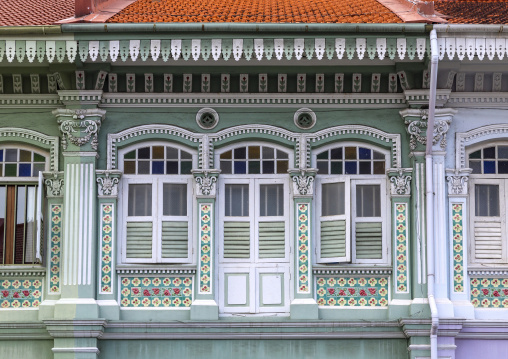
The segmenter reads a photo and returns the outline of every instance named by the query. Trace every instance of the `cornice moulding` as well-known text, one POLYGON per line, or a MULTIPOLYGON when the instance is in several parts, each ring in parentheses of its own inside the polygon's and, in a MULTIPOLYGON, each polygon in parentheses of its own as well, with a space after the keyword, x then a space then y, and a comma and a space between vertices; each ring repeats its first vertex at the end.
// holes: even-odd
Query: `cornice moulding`
POLYGON ((313 94, 306 93, 284 94, 273 93, 259 94, 253 94, 219 93, 215 94, 197 93, 136 93, 132 94, 120 93, 104 93, 100 104, 102 108, 113 107, 192 107, 204 105, 218 107, 248 107, 261 105, 279 107, 299 107, 303 105, 308 105, 314 108, 326 107, 359 108, 371 107, 376 108, 405 108, 406 104, 404 94, 400 93, 389 94, 355 93, 313 94))
POLYGON ((483 107, 490 108, 500 108, 504 109, 508 108, 508 92, 455 92, 451 93, 447 103, 448 106, 453 107, 460 107, 483 108, 483 107))
POLYGON ((12 94, 2 94, 0 97, 0 106, 4 108, 25 108, 28 106, 36 108, 49 108, 62 107, 63 105, 60 101, 59 95, 53 94, 20 94, 16 95, 12 94))

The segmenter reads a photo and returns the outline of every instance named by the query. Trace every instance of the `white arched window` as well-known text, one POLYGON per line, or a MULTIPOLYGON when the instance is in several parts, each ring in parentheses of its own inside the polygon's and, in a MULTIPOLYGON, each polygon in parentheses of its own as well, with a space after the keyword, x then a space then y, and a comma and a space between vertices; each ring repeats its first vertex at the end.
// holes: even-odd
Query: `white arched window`
POLYGON ((217 150, 215 159, 221 170, 218 189, 218 203, 219 299, 221 313, 247 313, 252 314, 265 312, 278 313, 288 312, 289 308, 290 258, 291 200, 288 169, 293 159, 293 151, 270 143, 244 142, 217 150))
POLYGON ((315 202, 316 216, 315 234, 318 239, 316 246, 317 263, 336 263, 343 262, 360 263, 385 264, 389 262, 388 251, 389 204, 387 199, 386 180, 386 170, 389 162, 389 152, 385 150, 358 143, 341 142, 317 149, 312 159, 313 165, 318 171, 316 178, 316 198, 315 202))
POLYGON ((468 161, 468 165, 472 170, 469 181, 470 217, 470 229, 471 236, 469 261, 478 264, 504 265, 508 264, 507 226, 506 216, 508 212, 508 142, 497 142, 472 147, 467 149, 466 153, 468 161))
POLYGON ((28 264, 41 263, 41 253, 40 248, 42 236, 42 228, 41 224, 43 208, 42 191, 42 171, 48 170, 48 154, 35 148, 18 145, 1 145, 0 150, 0 264, 28 264))
POLYGON ((192 175, 191 171, 196 161, 196 152, 173 144, 158 142, 151 142, 136 145, 119 151, 119 166, 123 173, 122 181, 121 214, 122 261, 126 263, 191 263, 193 225, 192 220, 193 207, 192 184, 192 175))

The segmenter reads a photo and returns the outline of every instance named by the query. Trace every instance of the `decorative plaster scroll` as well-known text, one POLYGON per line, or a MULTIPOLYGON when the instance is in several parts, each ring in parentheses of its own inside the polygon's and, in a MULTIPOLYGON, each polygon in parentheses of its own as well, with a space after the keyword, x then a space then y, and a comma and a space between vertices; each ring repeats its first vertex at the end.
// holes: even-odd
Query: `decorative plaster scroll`
POLYGON ((221 170, 209 169, 211 170, 193 170, 192 172, 195 178, 196 186, 196 192, 198 197, 203 198, 215 198, 216 194, 217 181, 217 177, 221 170))
POLYGON ((305 169, 301 168, 302 169, 291 169, 289 172, 292 179, 293 185, 293 193, 295 197, 307 196, 312 197, 314 190, 314 178, 317 172, 317 170, 313 168, 309 168, 305 169))
POLYGON ((484 89, 484 73, 477 73, 475 74, 474 83, 474 91, 477 92, 482 92, 484 89))
POLYGON ((81 147, 89 142, 93 150, 97 150, 98 146, 98 134, 102 121, 104 118, 106 111, 98 109, 79 109, 75 110, 67 109, 58 109, 52 112, 57 117, 57 121, 60 126, 60 130, 62 133, 61 143, 64 150, 68 148, 68 142, 70 142, 76 146, 81 147), (83 137, 73 135, 78 131, 85 134, 83 137))
POLYGON ((448 196, 467 196, 467 182, 472 171, 471 169, 467 168, 461 169, 446 169, 446 178, 448 182, 448 196))
POLYGON ((508 139, 508 124, 497 124, 480 127, 463 133, 457 133, 455 142, 456 146, 456 169, 462 169, 466 168, 466 146, 471 146, 477 143, 492 140, 502 139, 504 140, 508 139))
POLYGON ((21 128, 3 127, 5 128, 0 128, 0 142, 10 142, 14 141, 19 142, 25 142, 26 140, 35 141, 36 143, 35 145, 49 150, 50 154, 50 167, 51 171, 58 171, 58 160, 59 156, 58 149, 58 137, 54 136, 49 136, 32 130, 21 128))
POLYGON ((64 181, 63 176, 63 172, 53 171, 55 172, 44 172, 44 179, 45 177, 44 183, 46 186, 46 192, 48 197, 63 197, 64 181))
MULTIPOLYGON (((419 144, 426 145, 426 134, 425 130, 427 126, 426 115, 422 115, 422 120, 425 116, 425 121, 414 120, 414 121, 409 120, 405 119, 405 123, 407 126, 407 131, 410 136, 410 148, 413 152, 419 144)), ((426 110, 422 110, 423 113, 426 110)))
POLYGON ((411 183, 412 175, 411 177, 412 169, 407 169, 400 168, 396 169, 387 171, 390 178, 391 194, 393 196, 409 196, 411 193, 411 183))
POLYGON ((107 196, 116 197, 118 194, 118 186, 119 180, 121 176, 121 172, 117 171, 107 170, 96 170, 97 177, 96 181, 98 185, 98 196, 107 196))
MULTIPOLYGON (((428 110, 424 109, 418 110, 408 109, 400 112, 401 116, 405 118, 405 123, 407 126, 407 131, 410 136, 410 149, 414 151, 420 142, 421 145, 426 145, 427 141, 426 135, 426 131, 428 120, 428 110), (412 120, 405 117, 413 117, 418 119, 412 120)), ((433 145, 439 144, 439 145, 443 151, 445 149, 447 144, 446 137, 448 131, 451 123, 451 117, 457 111, 448 109, 437 109, 433 132, 433 145), (439 118, 442 117, 448 116, 450 118, 439 118)))

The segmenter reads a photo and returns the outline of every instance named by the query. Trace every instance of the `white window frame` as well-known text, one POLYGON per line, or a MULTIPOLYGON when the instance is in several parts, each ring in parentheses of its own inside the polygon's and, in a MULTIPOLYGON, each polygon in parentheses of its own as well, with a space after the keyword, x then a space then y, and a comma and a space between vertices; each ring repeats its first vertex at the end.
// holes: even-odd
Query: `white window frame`
MULTIPOLYGON (((194 262, 193 254, 195 247, 195 237, 196 226, 194 212, 196 208, 196 202, 194 196, 193 176, 189 174, 183 175, 153 175, 125 174, 121 177, 119 192, 119 228, 118 233, 120 240, 120 256, 122 263, 129 264, 189 264, 194 262), (188 253, 186 258, 162 258, 162 242, 161 238, 162 228, 162 222, 165 220, 182 221, 188 221, 188 253), (126 226, 128 222, 145 222, 148 221, 153 221, 152 234, 152 258, 127 258, 126 248, 127 244, 127 239, 126 226), (162 200, 164 184, 187 184, 187 216, 163 216, 163 202, 162 200), (128 216, 128 190, 130 184, 152 184, 152 216, 128 216)), ((192 167, 196 169, 197 159, 197 151, 172 142, 152 141, 147 141, 121 149, 118 153, 118 162, 119 170, 123 172, 124 168, 124 155, 139 148, 156 146, 173 147, 192 154, 192 167)))
POLYGON ((290 243, 289 238, 290 227, 289 223, 290 209, 290 187, 287 179, 280 178, 283 174, 273 175, 226 175, 221 179, 218 191, 219 201, 219 228, 223 228, 222 224, 226 221, 237 222, 250 222, 250 258, 224 258, 223 250, 219 250, 219 261, 222 263, 272 263, 276 262, 283 263, 289 263, 289 251, 290 243), (259 241, 255 241, 259 233, 259 222, 279 222, 282 221, 285 223, 285 258, 259 258, 259 241), (228 184, 249 184, 249 216, 225 216, 225 186, 228 184), (260 194, 259 187, 265 184, 282 184, 284 189, 284 201, 283 205, 284 212, 284 216, 260 216, 260 194), (266 178, 268 176, 279 176, 279 178, 266 178), (239 176, 247 176, 251 178, 239 178, 239 176))
MULTIPOLYGON (((390 265, 391 244, 389 236, 391 228, 391 216, 389 191, 387 191, 388 183, 387 175, 376 174, 358 174, 354 175, 342 174, 333 174, 319 175, 319 172, 316 176, 316 194, 313 205, 316 215, 314 219, 314 226, 313 234, 315 239, 315 264, 325 264, 334 263, 352 265, 390 265), (346 193, 346 202, 349 196, 350 204, 349 209, 346 203, 346 224, 346 258, 341 257, 321 258, 320 241, 321 204, 322 192, 322 184, 330 183, 341 182, 346 183, 346 192, 349 187, 349 194, 346 193), (380 217, 356 217, 356 185, 375 185, 380 185, 381 212, 382 230, 382 255, 380 259, 356 259, 355 222, 378 222, 380 217)), ((385 157, 385 170, 391 167, 391 156, 390 151, 368 144, 360 142, 346 141, 339 141, 314 149, 311 159, 312 168, 317 168, 317 155, 328 150, 339 147, 361 147, 382 153, 385 157)))

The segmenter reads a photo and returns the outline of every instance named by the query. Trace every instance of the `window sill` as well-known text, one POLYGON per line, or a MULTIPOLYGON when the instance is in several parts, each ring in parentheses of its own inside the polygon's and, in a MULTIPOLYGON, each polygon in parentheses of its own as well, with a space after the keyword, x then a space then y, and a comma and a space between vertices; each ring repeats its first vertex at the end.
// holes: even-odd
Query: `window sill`
POLYGON ((481 267, 477 267, 471 266, 468 267, 468 272, 469 276, 508 276, 508 265, 482 265, 481 267))
POLYGON ((122 264, 116 266, 116 273, 120 275, 133 274, 153 275, 164 274, 195 274, 197 269, 196 265, 170 265, 166 264, 162 265, 142 265, 122 264))
POLYGON ((41 277, 46 275, 46 268, 40 265, 0 265, 0 277, 17 277, 34 276, 41 277))
POLYGON ((391 266, 383 265, 372 265, 350 264, 345 265, 314 265, 312 269, 314 274, 325 275, 338 274, 345 275, 391 275, 393 269, 391 266))

